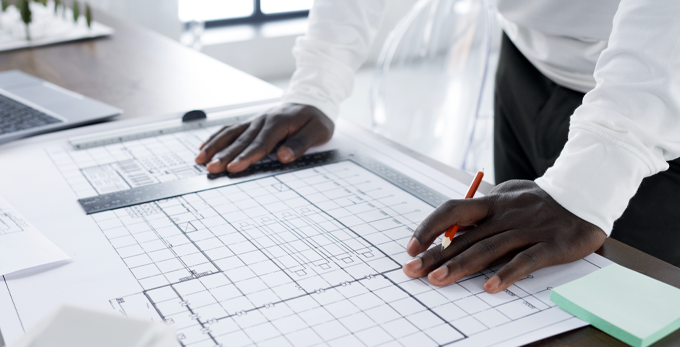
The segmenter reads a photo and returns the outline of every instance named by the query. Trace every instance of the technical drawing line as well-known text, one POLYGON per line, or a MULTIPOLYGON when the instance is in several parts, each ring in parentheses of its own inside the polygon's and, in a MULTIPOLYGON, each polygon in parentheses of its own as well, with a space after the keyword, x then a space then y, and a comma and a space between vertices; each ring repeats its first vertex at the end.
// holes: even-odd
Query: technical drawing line
MULTIPOLYGON (((394 282, 391 279, 387 278, 394 285, 406 293, 429 311, 458 332, 463 336, 464 339, 468 337, 448 321, 443 318, 429 307, 410 293, 394 282)), ((328 217, 335 219, 338 223, 342 224, 345 228, 351 231, 356 235, 367 243, 372 244, 362 236, 357 233, 329 214, 327 213, 328 217)), ((378 248, 373 246, 386 257, 398 264, 395 260, 378 248)), ((311 205, 320 210, 324 211, 321 209, 305 197, 301 196, 304 199, 311 205)))
MULTIPOLYGON (((171 285, 171 287, 178 297, 183 301, 185 301, 182 297, 180 293, 173 287, 171 285)), ((212 340, 215 344, 219 344, 217 340, 214 338, 210 332, 207 332, 207 334, 212 340)), ((205 327, 204 323, 199 320, 196 316, 196 320, 203 330, 205 327)), ((187 309, 192 315, 192 316, 196 315, 192 310, 189 305, 186 305, 187 309)), ((181 343, 181 338, 180 341, 181 343)))
MULTIPOLYGON (((402 338, 430 340, 438 345, 456 344, 473 337, 475 341, 491 334, 499 327, 540 314, 554 315, 554 305, 544 302, 546 281, 529 276, 496 297, 490 297, 479 287, 497 268, 486 269, 443 288, 433 286, 421 279, 408 279, 401 272, 401 264, 406 261, 404 244, 415 227, 434 207, 403 189, 373 174, 350 160, 290 173, 285 173, 110 211, 95 218, 142 288, 142 293, 127 295, 116 304, 124 311, 156 317, 176 326, 184 346, 231 344, 287 343, 298 346, 300 335, 311 345, 342 339, 346 343, 374 345, 369 336, 382 336, 380 341, 400 342, 402 338), (332 329, 336 332, 325 337, 324 329, 332 329)), ((580 262, 584 268, 598 268, 589 262, 580 262)))
POLYGON ((217 264, 209 257, 208 257, 205 253, 187 234, 181 227, 174 222, 172 218, 168 215, 166 211, 159 206, 154 202, 159 208, 166 217, 168 220, 172 221, 175 226, 186 238, 192 244, 199 250, 199 252, 219 271, 217 272, 221 272, 221 270, 217 264))
MULTIPOLYGON (((271 258, 265 254, 269 260, 276 265, 279 269, 281 271, 288 275, 292 282, 293 281, 294 281, 287 273, 286 271, 279 266, 276 262, 272 261, 272 258, 271 258)), ((228 220, 218 213, 218 215, 233 228, 238 232, 242 234, 236 227, 235 229, 231 222, 228 221, 228 220)), ((258 247, 250 239, 246 238, 254 247, 258 247)), ((213 210, 217 213, 217 211, 210 205, 213 210)))

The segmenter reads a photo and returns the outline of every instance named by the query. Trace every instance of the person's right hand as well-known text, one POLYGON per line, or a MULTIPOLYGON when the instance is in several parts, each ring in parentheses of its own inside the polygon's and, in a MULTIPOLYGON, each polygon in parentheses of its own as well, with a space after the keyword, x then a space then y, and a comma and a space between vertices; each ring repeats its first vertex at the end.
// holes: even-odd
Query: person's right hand
POLYGON ((286 140, 277 151, 277 157, 280 162, 285 163, 291 162, 303 155, 308 148, 323 144, 331 139, 334 129, 334 122, 314 106, 287 103, 278 106, 245 122, 226 126, 214 134, 200 147, 201 151, 195 159, 196 163, 202 165, 208 163, 206 167, 209 173, 218 173, 226 170, 230 172, 239 172, 258 161, 273 150, 280 141, 286 140))

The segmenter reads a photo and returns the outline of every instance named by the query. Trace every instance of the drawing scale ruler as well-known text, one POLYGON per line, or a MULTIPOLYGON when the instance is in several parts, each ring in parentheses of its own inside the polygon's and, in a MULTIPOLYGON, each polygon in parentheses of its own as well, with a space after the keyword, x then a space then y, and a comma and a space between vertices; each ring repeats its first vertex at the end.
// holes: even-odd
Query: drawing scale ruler
POLYGON ((242 172, 234 174, 230 173, 214 174, 155 184, 104 194, 97 196, 80 199, 78 201, 87 214, 91 214, 155 201, 229 185, 277 174, 305 169, 346 160, 353 162, 429 204, 435 207, 449 199, 445 196, 434 190, 390 167, 372 158, 338 150, 308 154, 289 164, 283 164, 275 160, 268 159, 257 163, 242 172))
POLYGON ((211 113, 207 115, 202 111, 191 111, 185 114, 181 119, 177 119, 166 121, 103 132, 70 138, 68 142, 74 150, 80 150, 129 141, 176 133, 222 125, 228 125, 246 120, 265 110, 272 106, 268 104, 265 106, 255 106, 211 113))

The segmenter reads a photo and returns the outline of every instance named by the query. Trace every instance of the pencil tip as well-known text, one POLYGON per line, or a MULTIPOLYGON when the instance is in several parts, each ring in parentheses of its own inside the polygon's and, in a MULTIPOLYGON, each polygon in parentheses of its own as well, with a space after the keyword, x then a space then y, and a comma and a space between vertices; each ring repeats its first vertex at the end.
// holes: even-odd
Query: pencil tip
POLYGON ((441 250, 441 251, 445 250, 451 243, 451 239, 449 237, 445 237, 442 239, 441 250))

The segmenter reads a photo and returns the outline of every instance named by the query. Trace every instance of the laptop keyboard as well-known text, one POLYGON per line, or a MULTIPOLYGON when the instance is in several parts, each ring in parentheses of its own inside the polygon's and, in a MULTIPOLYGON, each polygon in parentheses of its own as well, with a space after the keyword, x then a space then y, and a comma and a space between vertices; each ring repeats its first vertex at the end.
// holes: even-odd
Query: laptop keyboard
POLYGON ((0 135, 11 133, 36 127, 57 123, 62 123, 63 121, 28 106, 5 96, 0 94, 0 135))

